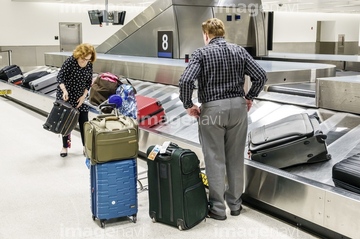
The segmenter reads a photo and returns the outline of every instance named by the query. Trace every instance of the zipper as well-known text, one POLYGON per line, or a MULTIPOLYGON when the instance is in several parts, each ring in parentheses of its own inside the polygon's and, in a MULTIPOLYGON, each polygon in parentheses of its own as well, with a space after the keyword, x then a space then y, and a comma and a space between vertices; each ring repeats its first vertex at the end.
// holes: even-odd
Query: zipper
POLYGON ((152 116, 156 115, 161 112, 165 110, 162 108, 161 108, 159 109, 158 110, 154 112, 139 119, 139 123, 141 123, 143 121, 147 120, 147 119, 152 117, 152 116))

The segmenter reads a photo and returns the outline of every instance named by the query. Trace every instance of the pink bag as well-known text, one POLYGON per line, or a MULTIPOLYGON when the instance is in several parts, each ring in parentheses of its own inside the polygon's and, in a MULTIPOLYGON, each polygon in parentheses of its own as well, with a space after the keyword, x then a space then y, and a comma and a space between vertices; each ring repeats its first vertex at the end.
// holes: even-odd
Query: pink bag
POLYGON ((114 83, 118 83, 119 81, 119 77, 109 72, 104 73, 100 74, 100 79, 109 81, 114 83))

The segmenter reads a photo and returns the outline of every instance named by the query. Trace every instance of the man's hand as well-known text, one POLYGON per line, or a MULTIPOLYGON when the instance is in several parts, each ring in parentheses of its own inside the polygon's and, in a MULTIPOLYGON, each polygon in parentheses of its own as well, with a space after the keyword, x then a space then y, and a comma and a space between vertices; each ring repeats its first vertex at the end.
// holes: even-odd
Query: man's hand
POLYGON ((252 106, 252 102, 253 104, 252 100, 249 100, 245 99, 246 101, 248 112, 252 106))
POLYGON ((199 118, 200 114, 200 108, 196 105, 194 105, 190 108, 186 109, 188 115, 192 116, 196 118, 199 118))

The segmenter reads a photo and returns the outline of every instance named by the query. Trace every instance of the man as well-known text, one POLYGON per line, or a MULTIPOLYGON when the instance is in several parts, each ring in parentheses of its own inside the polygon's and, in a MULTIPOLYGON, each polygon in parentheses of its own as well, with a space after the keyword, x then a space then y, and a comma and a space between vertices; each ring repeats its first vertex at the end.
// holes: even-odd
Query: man
POLYGON ((204 157, 209 187, 209 202, 210 206, 208 216, 217 220, 226 220, 226 202, 231 211, 231 216, 239 216, 242 208, 241 196, 243 192, 244 178, 244 153, 246 141, 248 124, 247 119, 247 112, 251 107, 253 98, 257 97, 267 80, 266 73, 243 47, 228 43, 224 40, 225 30, 223 22, 215 17, 201 24, 205 46, 195 50, 189 63, 179 81, 180 99, 189 115, 198 118, 199 128, 199 137, 204 157), (194 81, 198 80, 198 100, 202 104, 200 108, 192 102, 192 94, 195 87, 194 81), (244 87, 245 75, 249 75, 252 83, 250 90, 245 94, 244 87), (227 188, 225 185, 227 176, 227 188))

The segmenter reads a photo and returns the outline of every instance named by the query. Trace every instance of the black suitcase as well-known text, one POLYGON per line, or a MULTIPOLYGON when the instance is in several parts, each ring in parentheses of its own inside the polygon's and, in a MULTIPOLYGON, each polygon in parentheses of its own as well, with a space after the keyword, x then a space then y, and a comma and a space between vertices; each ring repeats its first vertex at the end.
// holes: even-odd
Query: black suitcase
POLYGON ((353 192, 358 193, 360 194, 360 153, 356 154, 343 160, 335 164, 332 169, 332 176, 335 186, 346 189, 353 192))
POLYGON ((50 74, 48 71, 38 71, 40 72, 36 72, 28 74, 27 76, 23 78, 22 82, 22 86, 26 88, 29 88, 30 90, 30 82, 31 82, 44 76, 50 74))
POLYGON ((57 86, 58 86, 57 77, 59 71, 58 70, 56 71, 51 73, 37 79, 29 83, 30 88, 36 91, 46 94, 55 90, 56 90, 57 86))
POLYGON ((170 144, 165 153, 154 153, 159 150, 159 146, 150 146, 147 151, 148 179, 149 207, 149 215, 153 222, 159 222, 179 228, 181 230, 191 228, 198 224, 207 216, 208 208, 208 202, 207 197, 200 173, 199 161, 197 155, 192 151, 187 149, 183 149, 174 144, 170 144))
POLYGON ((248 135, 248 147, 251 160, 257 161, 277 168, 285 168, 291 166, 308 163, 312 163, 324 161, 331 159, 331 155, 328 154, 327 147, 325 140, 328 137, 322 133, 319 122, 315 116, 310 116, 305 113, 290 116, 272 123, 253 129, 248 135))
POLYGON ((0 79, 14 84, 19 85, 22 83, 23 78, 23 74, 19 66, 15 65, 10 65, 5 67, 0 70, 0 79))
POLYGON ((60 100, 56 100, 52 109, 46 120, 45 125, 44 123, 43 128, 54 133, 63 135, 65 136, 69 134, 76 127, 79 117, 79 111, 71 106, 69 103, 60 100))

